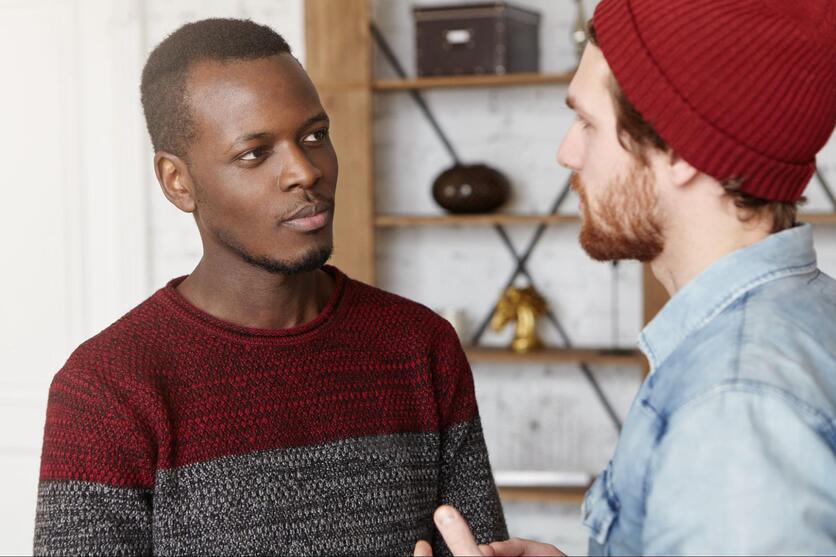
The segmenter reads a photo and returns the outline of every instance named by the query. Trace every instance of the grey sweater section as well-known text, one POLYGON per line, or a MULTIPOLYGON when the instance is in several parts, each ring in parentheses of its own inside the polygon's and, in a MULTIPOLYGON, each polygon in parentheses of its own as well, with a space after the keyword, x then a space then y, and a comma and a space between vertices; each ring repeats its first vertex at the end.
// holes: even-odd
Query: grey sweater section
POLYGON ((105 554, 136 555, 249 554, 302 555, 411 555, 417 539, 432 540, 435 555, 450 555, 432 524, 432 512, 442 502, 457 506, 472 525, 479 543, 508 538, 503 515, 491 472, 478 418, 437 433, 393 434, 344 440, 320 445, 268 451, 213 460, 159 472, 153 490, 121 488, 86 482, 44 482, 40 485, 35 543, 35 555, 105 554))

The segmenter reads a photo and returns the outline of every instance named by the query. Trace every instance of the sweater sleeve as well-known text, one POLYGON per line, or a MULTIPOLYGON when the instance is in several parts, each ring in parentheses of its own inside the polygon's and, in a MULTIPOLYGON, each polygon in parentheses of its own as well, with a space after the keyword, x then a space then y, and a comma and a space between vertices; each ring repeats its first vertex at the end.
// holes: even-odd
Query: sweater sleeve
MULTIPOLYGON (((438 405, 441 445, 441 470, 439 486, 439 504, 449 504, 457 508, 468 521, 479 544, 508 539, 508 535, 501 503, 493 477, 477 407, 471 370, 455 331, 445 322, 434 349, 433 368, 438 405)), ((433 540, 434 555, 451 555, 437 530, 433 540)))
POLYGON ((132 398, 130 383, 117 385, 103 377, 85 373, 73 367, 73 358, 57 375, 50 388, 42 454, 34 537, 34 555, 75 554, 99 555, 106 554, 138 555, 152 553, 153 482, 155 466, 155 444, 149 427, 141 417, 142 413, 132 398))

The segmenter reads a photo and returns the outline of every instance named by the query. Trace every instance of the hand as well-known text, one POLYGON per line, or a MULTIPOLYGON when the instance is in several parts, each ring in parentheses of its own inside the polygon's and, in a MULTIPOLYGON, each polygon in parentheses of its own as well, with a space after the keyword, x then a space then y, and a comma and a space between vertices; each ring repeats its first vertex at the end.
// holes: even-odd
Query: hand
MULTIPOLYGON (((552 556, 562 556, 565 555, 552 545, 516 538, 501 542, 494 542, 488 545, 478 545, 465 519, 451 506, 445 505, 438 508, 434 515, 434 521, 446 544, 454 556, 499 557, 552 556)), ((432 549, 430 544, 422 540, 417 543, 414 550, 414 557, 432 557, 432 549)))
POLYGON ((494 542, 487 546, 493 553, 483 553, 483 555, 501 557, 519 557, 542 556, 565 556, 565 554, 552 545, 519 538, 512 538, 506 541, 494 542))

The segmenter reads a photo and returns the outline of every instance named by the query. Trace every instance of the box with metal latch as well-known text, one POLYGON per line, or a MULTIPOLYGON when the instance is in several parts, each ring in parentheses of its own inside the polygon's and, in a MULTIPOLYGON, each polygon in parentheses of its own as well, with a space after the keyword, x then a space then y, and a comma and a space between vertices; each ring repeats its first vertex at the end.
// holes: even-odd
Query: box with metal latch
POLYGON ((419 76, 462 75, 469 74, 501 74, 539 71, 539 13, 503 2, 467 4, 413 8, 416 30, 417 71, 419 76))

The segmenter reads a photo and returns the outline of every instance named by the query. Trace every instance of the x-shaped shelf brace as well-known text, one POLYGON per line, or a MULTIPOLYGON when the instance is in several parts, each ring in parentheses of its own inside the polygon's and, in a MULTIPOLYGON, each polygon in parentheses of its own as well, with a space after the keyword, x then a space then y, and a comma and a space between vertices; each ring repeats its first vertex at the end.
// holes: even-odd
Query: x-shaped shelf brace
MULTIPOLYGON (((518 277, 522 276, 536 289, 535 282, 527 267, 527 263, 541 240, 548 226, 544 223, 539 225, 523 253, 519 254, 512 242, 505 227, 499 224, 493 225, 514 260, 516 265, 503 291, 514 285, 518 277)), ((460 163, 460 159, 455 149, 441 128, 421 94, 416 90, 409 90, 410 95, 426 118, 456 164, 460 163)), ((579 369, 591 386, 596 396, 616 429, 620 431, 622 424, 610 401, 602 389, 589 366, 585 363, 579 363, 579 369)), ((371 34, 381 51, 400 78, 404 79, 408 77, 403 67, 376 25, 371 22, 371 34)), ((551 309, 547 309, 546 316, 561 338, 566 348, 572 348, 572 342, 561 322, 551 309)), ((474 346, 479 344, 489 324, 494 307, 492 307, 472 337, 471 342, 474 346)), ((549 215, 555 215, 571 191, 569 179, 550 208, 549 215)))

